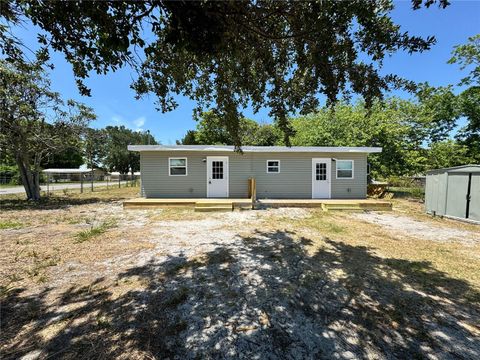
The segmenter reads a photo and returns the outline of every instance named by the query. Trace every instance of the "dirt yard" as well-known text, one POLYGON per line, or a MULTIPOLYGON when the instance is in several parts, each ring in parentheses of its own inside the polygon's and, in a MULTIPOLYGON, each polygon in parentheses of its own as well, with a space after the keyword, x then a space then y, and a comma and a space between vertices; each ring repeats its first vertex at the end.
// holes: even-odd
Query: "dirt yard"
POLYGON ((123 210, 121 199, 136 196, 138 188, 113 190, 81 195, 63 194, 37 205, 11 198, 0 198, 0 256, 1 306, 0 359, 66 358, 71 359, 104 358, 135 359, 354 359, 428 358, 433 359, 480 359, 480 227, 427 216, 422 213, 420 204, 403 200, 396 201, 393 212, 381 213, 322 212, 316 209, 287 208, 225 213, 196 213, 186 208, 123 210))

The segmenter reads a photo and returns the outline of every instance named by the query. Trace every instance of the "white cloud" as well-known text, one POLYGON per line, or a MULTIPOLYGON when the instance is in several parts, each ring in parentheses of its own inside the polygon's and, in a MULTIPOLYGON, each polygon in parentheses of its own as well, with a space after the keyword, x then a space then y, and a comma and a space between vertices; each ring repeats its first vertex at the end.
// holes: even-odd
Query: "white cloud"
POLYGON ((146 122, 146 118, 144 117, 140 117, 136 119, 133 122, 137 128, 141 128, 145 123, 146 122))
POLYGON ((123 122, 123 118, 122 117, 118 115, 113 115, 115 116, 111 116, 113 117, 111 118, 113 122, 117 123, 121 123, 123 122))

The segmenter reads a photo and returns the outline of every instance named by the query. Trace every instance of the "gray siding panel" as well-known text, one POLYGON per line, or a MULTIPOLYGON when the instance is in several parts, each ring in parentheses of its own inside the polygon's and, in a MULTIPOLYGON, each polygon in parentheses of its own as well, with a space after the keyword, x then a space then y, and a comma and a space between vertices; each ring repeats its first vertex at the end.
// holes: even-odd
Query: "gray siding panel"
POLYGON ((253 177, 257 180, 257 197, 262 198, 311 198, 312 192, 312 158, 330 158, 354 160, 354 179, 336 179, 336 171, 335 162, 332 160, 331 173, 331 192, 332 198, 365 198, 367 185, 367 153, 251 153, 237 154, 230 152, 176 152, 141 152, 141 165, 142 189, 144 196, 148 198, 160 197, 206 197, 206 163, 201 160, 209 156, 229 156, 229 197, 244 198, 248 193, 248 178, 253 177), (168 176, 168 157, 186 157, 188 161, 188 176, 168 176), (280 174, 267 174, 266 169, 266 160, 280 160, 280 174))

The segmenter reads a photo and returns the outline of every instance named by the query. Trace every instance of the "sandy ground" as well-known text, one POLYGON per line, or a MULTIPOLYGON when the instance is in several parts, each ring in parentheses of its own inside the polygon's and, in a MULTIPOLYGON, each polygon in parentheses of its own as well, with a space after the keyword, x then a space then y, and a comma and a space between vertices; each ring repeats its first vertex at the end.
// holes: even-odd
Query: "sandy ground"
MULTIPOLYGON (((375 224, 378 238, 394 235, 401 238, 468 243, 476 241, 480 232, 463 230, 432 222, 421 222, 407 216, 394 213, 358 213, 322 218, 315 210, 291 208, 200 214, 187 210, 123 210, 120 201, 76 206, 65 209, 38 210, 29 214, 28 227, 0 231, 2 249, 2 278, 9 280, 3 284, 2 331, 0 338, 2 358, 52 358, 265 359, 347 359, 362 358, 391 359, 395 358, 480 359, 479 292, 466 282, 451 278, 424 262, 385 258, 365 246, 347 243, 342 224, 375 224), (76 240, 78 232, 106 223, 113 224, 104 234, 81 243, 76 240), (318 230, 318 224, 332 230, 318 230)), ((22 212, 8 213, 9 219, 20 219, 22 212)))
MULTIPOLYGON (((394 233, 406 235, 411 237, 425 239, 435 241, 459 241, 467 243, 471 243, 475 242, 480 243, 480 238, 479 233, 455 228, 450 226, 442 226, 438 224, 422 221, 398 214, 366 212, 353 215, 353 217, 370 223, 379 225, 386 229, 390 230, 394 233)), ((456 225, 453 222, 451 224, 456 225)))

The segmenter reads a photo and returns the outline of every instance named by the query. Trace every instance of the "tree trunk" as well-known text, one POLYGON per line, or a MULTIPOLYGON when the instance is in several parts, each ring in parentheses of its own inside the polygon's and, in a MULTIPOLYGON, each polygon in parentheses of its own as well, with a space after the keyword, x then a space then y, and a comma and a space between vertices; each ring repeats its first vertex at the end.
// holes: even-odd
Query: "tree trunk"
POLYGON ((22 183, 25 189, 26 195, 28 200, 32 200, 36 201, 40 199, 40 190, 38 178, 38 174, 36 177, 31 170, 28 162, 24 161, 21 156, 16 156, 16 161, 18 166, 22 181, 22 183))

